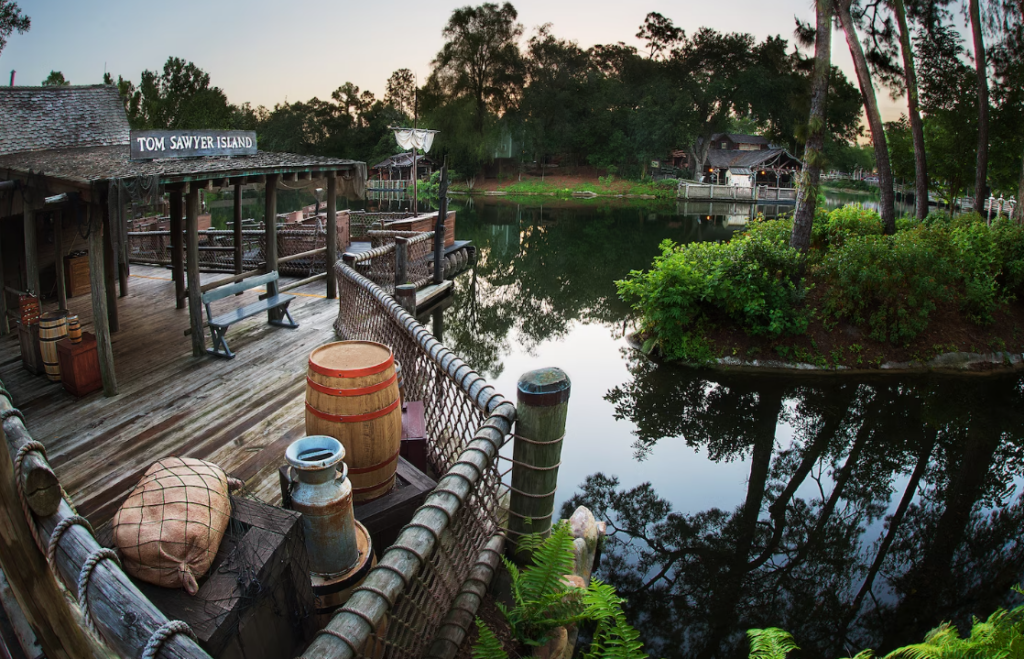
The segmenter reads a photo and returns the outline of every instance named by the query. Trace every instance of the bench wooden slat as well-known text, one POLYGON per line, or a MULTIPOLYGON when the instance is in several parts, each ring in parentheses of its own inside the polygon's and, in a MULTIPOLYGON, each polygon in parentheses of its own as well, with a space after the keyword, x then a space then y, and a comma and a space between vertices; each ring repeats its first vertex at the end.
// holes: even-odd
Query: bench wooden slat
POLYGON ((219 316, 209 321, 208 325, 219 328, 226 328, 234 323, 260 313, 268 311, 294 299, 293 295, 277 295, 250 304, 219 316))
POLYGON ((244 291, 253 288, 277 281, 280 277, 276 270, 265 274, 247 278, 238 282, 213 289, 202 295, 202 303, 206 304, 244 291))

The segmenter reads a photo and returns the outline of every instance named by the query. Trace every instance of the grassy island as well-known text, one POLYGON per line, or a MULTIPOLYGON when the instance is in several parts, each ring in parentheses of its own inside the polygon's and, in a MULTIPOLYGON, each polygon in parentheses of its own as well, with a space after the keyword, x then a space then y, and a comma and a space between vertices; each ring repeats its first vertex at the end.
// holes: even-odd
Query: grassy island
POLYGON ((1018 301, 1024 290, 1024 227, 1002 219, 989 225, 975 213, 954 218, 935 212, 922 221, 899 219, 895 235, 883 235, 882 220, 876 212, 849 205, 829 212, 819 209, 814 219, 811 250, 805 255, 788 245, 793 223, 790 219, 758 220, 728 242, 676 245, 667 240, 649 272, 635 271, 618 283, 619 294, 639 314, 644 351, 692 364, 708 364, 729 356, 747 361, 769 359, 813 364, 821 368, 876 368, 887 362, 925 362, 940 354, 954 352, 1024 352, 1024 306, 1018 301))

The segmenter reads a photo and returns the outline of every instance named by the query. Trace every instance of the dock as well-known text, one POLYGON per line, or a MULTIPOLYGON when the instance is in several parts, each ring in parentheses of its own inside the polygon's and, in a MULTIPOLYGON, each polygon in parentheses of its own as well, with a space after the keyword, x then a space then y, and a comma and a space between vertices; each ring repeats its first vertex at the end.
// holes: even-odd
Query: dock
MULTIPOLYGON (((98 527, 109 520, 150 464, 161 457, 172 455, 206 459, 246 482, 248 492, 273 505, 281 505, 277 471, 288 444, 304 435, 304 400, 306 365, 309 353, 319 345, 336 340, 332 326, 338 314, 338 300, 326 300, 322 281, 290 291, 296 298, 289 309, 300 328, 291 331, 269 325, 264 317, 254 317, 232 326, 227 335, 237 358, 192 357, 191 340, 182 333, 189 325, 189 310, 174 308, 174 286, 169 269, 133 265, 128 296, 120 299, 121 331, 112 334, 112 344, 119 371, 120 395, 107 399, 100 390, 79 399, 42 377, 23 369, 16 333, 0 339, 0 378, 25 416, 30 434, 46 444, 49 461, 80 512, 98 527)), ((70 313, 78 313, 85 332, 92 332, 92 308, 90 295, 69 298, 70 313)), ((238 306, 256 301, 261 291, 254 288, 236 299, 238 306)), ((203 284, 221 278, 222 274, 202 274, 203 284)))

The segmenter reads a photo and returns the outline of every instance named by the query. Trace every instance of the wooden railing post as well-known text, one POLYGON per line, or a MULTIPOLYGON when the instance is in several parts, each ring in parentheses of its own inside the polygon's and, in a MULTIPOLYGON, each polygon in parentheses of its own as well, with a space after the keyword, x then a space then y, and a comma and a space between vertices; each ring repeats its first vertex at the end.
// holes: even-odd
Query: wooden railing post
POLYGON ((0 444, 0 504, 7 513, 0 518, 0 563, 19 604, 34 632, 46 656, 52 659, 92 659, 92 649, 83 630, 73 616, 66 598, 48 567, 46 559, 35 544, 29 524, 22 512, 16 488, 12 479, 21 476, 14 473, 14 466, 6 439, 0 444))
POLYGON ((415 318, 416 315, 416 287, 412 284, 403 284, 396 287, 395 297, 400 306, 415 318))
POLYGON ((448 180, 447 161, 445 157, 441 170, 439 186, 439 210, 435 226, 434 245, 434 259, 433 282, 438 285, 444 281, 443 264, 445 229, 445 222, 447 214, 447 202, 448 180))
POLYGON ((397 236, 395 239, 395 284, 396 288, 407 283, 408 277, 408 256, 409 252, 408 245, 408 238, 397 236))
POLYGON ((327 205, 326 216, 326 244, 327 250, 325 258, 327 277, 327 299, 335 299, 337 295, 336 281, 333 275, 333 269, 337 256, 338 241, 337 222, 337 182, 335 172, 327 174, 327 196, 326 201, 327 205))
POLYGON ((546 368, 527 372, 520 377, 517 387, 517 418, 513 444, 513 461, 508 525, 513 545, 520 535, 538 533, 546 536, 551 529, 561 452, 564 436, 571 383, 567 374, 559 368, 546 368))

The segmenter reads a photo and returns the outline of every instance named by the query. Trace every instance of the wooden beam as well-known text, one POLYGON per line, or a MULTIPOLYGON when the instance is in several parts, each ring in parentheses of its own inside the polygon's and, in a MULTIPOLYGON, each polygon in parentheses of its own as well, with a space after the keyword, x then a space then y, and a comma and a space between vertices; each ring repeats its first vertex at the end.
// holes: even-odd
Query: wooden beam
POLYGON ((6 278, 5 278, 2 244, 0 244, 0 335, 8 335, 11 331, 7 308, 6 285, 6 278))
POLYGON ((113 356, 107 310, 107 296, 104 278, 103 233, 103 207, 97 204, 89 204, 88 211, 90 231, 89 236, 90 287, 93 310, 93 320, 98 350, 98 357, 105 396, 116 396, 118 392, 113 356))
MULTIPOLYGON (((278 271, 278 256, 276 223, 277 205, 277 175, 268 175, 266 180, 265 219, 265 245, 266 267, 267 272, 278 271)), ((268 294, 276 296, 278 288, 276 281, 268 284, 268 294)))
POLYGON ((242 217, 242 191, 240 182, 234 185, 233 206, 233 227, 234 257, 234 268, 235 274, 240 274, 243 270, 243 240, 242 217))
POLYGON ((54 234, 55 268, 59 310, 68 310, 64 263, 63 226, 63 212, 59 210, 53 213, 54 234))
POLYGON ((29 522, 21 513, 18 495, 11 475, 15 468, 5 440, 0 448, 0 505, 8 512, 0 522, 0 563, 18 602, 46 655, 52 659, 90 659, 93 655, 84 631, 74 618, 64 594, 50 571, 45 557, 37 548, 32 538, 29 522))
POLYGON ((187 253, 188 292, 192 345, 194 356, 202 356, 205 352, 205 339, 202 330, 202 296, 200 288, 198 237, 199 189, 192 187, 186 197, 186 231, 187 253))
POLYGON ((337 245, 337 181, 333 173, 327 176, 327 214, 326 219, 327 229, 326 244, 327 248, 326 261, 327 283, 327 299, 335 299, 337 295, 337 284, 333 269, 338 256, 337 245))
POLYGON ((102 204, 104 231, 104 238, 102 246, 104 257, 105 292, 107 300, 107 310, 110 332, 116 334, 119 330, 119 323, 117 303, 117 293, 116 289, 117 275, 115 269, 115 263, 113 246, 112 225, 114 218, 110 217, 108 204, 102 204))
POLYGON ((185 308, 185 301, 186 297, 184 265, 183 208, 182 191, 179 187, 169 191, 170 211, 170 229, 172 276, 175 286, 176 309, 181 309, 185 308))
POLYGON ((26 199, 24 203, 23 213, 26 272, 27 281, 26 286, 29 292, 40 297, 39 267, 38 260, 37 229, 35 218, 35 211, 31 203, 26 199))

